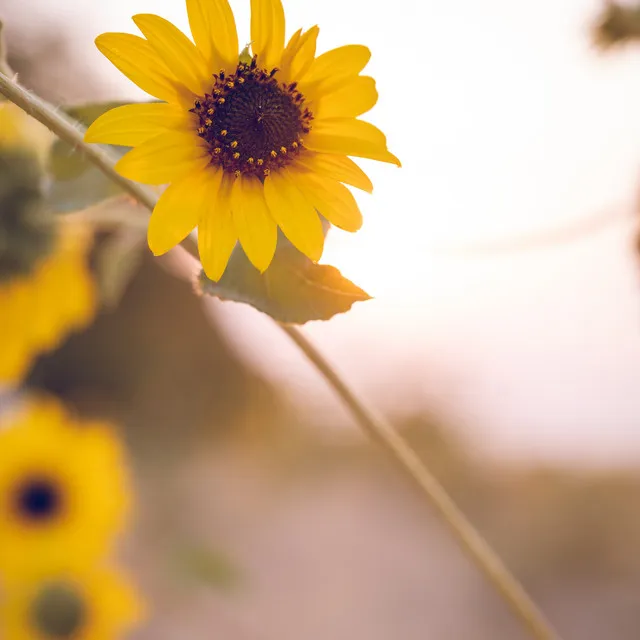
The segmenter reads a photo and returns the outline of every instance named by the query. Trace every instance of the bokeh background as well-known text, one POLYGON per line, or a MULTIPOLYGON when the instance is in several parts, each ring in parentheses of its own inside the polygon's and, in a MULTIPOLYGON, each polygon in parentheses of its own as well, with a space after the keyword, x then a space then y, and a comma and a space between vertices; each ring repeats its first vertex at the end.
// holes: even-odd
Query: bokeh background
MULTIPOLYGON (((640 365, 640 282, 636 247, 640 153, 640 50, 631 44, 605 51, 595 46, 593 28, 604 9, 600 0, 447 2, 399 0, 378 6, 361 0, 292 1, 285 5, 290 30, 320 24, 322 50, 351 41, 369 45, 374 55, 367 71, 376 78, 381 99, 368 118, 383 129, 403 168, 366 166, 376 185, 374 195, 360 197, 366 226, 355 236, 332 230, 324 258, 376 297, 342 316, 304 328, 359 392, 392 418, 567 638, 637 638, 640 634, 640 365)), ((119 304, 34 366, 28 385, 57 393, 83 413, 107 417, 119 423, 133 457, 137 494, 136 521, 121 551, 151 605, 149 622, 133 634, 134 640, 197 640, 214 635, 236 640, 394 639, 524 638, 523 632, 439 523, 425 515, 410 491, 360 433, 317 375, 267 317, 246 306, 195 298, 191 285, 166 263, 145 256, 119 304)), ((6 24, 11 64, 24 84, 58 105, 142 97, 93 47, 94 36, 105 31, 135 31, 131 14, 157 12, 186 29, 186 11, 181 0, 135 0, 89 3, 78 0, 0 0, 0 17, 6 24)), ((233 2, 242 39, 249 40, 249 3, 233 2)))

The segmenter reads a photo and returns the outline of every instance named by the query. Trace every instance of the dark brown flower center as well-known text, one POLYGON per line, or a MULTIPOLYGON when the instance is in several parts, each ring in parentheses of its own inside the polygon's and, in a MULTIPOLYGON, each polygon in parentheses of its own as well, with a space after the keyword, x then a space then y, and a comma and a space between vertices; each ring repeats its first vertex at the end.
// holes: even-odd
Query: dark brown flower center
POLYGON ((54 582, 45 585, 39 592, 32 604, 30 614, 32 623, 39 632, 39 637, 50 638, 54 640, 70 640, 77 637, 82 628, 86 625, 87 619, 86 605, 82 596, 73 586, 63 583, 54 582))
POLYGON ((34 524, 43 523, 55 519, 59 514, 63 505, 62 491, 56 482, 52 478, 34 476, 26 479, 17 486, 14 495, 14 508, 21 520, 34 524))
POLYGON ((278 70, 273 68, 270 72, 257 68, 255 57, 250 64, 239 64, 234 74, 228 76, 223 72, 214 76, 215 83, 211 93, 196 101, 193 111, 199 118, 198 135, 206 141, 210 150, 212 163, 237 176, 241 174, 252 174, 263 178, 272 170, 286 165, 301 149, 301 136, 309 132, 313 115, 305 105, 304 96, 296 89, 296 83, 284 84, 277 79, 278 70))

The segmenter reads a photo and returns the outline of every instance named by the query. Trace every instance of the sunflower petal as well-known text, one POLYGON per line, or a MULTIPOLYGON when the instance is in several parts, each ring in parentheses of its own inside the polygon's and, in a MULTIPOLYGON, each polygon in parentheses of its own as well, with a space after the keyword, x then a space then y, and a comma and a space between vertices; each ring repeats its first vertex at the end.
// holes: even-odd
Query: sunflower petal
POLYGON ((209 209, 201 215, 198 228, 198 244, 200 257, 205 273, 209 279, 217 282, 223 275, 232 252, 236 244, 238 237, 233 221, 231 209, 231 192, 232 182, 227 178, 223 176, 217 195, 212 199, 209 209))
POLYGON ((365 67, 371 56, 370 50, 362 45, 346 45, 326 52, 315 59, 302 79, 301 84, 320 93, 331 87, 342 84, 352 76, 357 76, 365 67))
POLYGON ((327 118, 357 117, 373 108, 377 101, 378 95, 374 78, 365 76, 358 76, 349 83, 338 87, 335 91, 324 94, 318 99, 313 111, 316 120, 327 118))
POLYGON ((295 178, 283 171, 273 173, 265 179, 264 185, 265 197, 271 215, 281 228, 284 234, 297 249, 314 261, 319 260, 322 254, 324 242, 324 237, 321 222, 315 210, 295 184, 295 178))
POLYGON ((395 164, 401 166, 400 162, 386 147, 386 139, 383 133, 372 124, 352 118, 335 118, 322 120, 314 124, 312 130, 304 140, 304 144, 308 149, 319 152, 335 154, 341 154, 372 159, 395 164))
POLYGON ((232 204, 233 220, 242 246, 250 261, 260 272, 264 272, 272 261, 276 249, 277 239, 277 225, 270 215, 264 196, 264 188, 261 182, 256 178, 243 176, 235 181, 232 191, 232 204))
POLYGON ((270 69, 278 65, 282 57, 284 49, 285 27, 285 18, 281 0, 251 0, 251 36, 253 53, 258 56, 258 63, 262 68, 270 69))
POLYGON ((335 155, 324 153, 317 153, 307 152, 299 155, 296 160, 296 164, 303 167, 308 170, 322 175, 332 179, 355 187, 370 193, 373 191, 373 185, 371 181, 362 169, 352 160, 346 156, 342 155, 335 155))
POLYGON ((168 129, 173 130, 187 128, 190 122, 190 114, 170 104, 164 103, 140 103, 117 107, 108 111, 93 122, 86 132, 84 138, 86 142, 130 146, 136 146, 168 129))
POLYGON ((319 26, 314 26, 305 32, 301 37, 291 61, 289 75, 293 79, 302 78, 314 61, 316 50, 317 40, 319 33, 319 26))
POLYGON ((193 171, 203 169, 210 161, 204 149, 197 144, 198 138, 193 134, 189 133, 165 131, 136 147, 123 156, 114 167, 124 177, 143 183, 155 185, 165 184, 184 176, 193 171))
POLYGON ((221 68, 230 73, 236 69, 238 62, 239 46, 235 18, 227 0, 187 0, 187 8, 190 26, 194 40, 209 65, 209 69, 217 73, 221 68))
POLYGON ((295 173, 296 184, 300 189, 309 203, 330 222, 337 227, 350 232, 358 231, 362 227, 363 219, 358 204, 348 188, 338 182, 310 173, 295 173))
POLYGON ((106 33, 97 37, 95 41, 97 48, 126 76, 140 88, 154 97, 170 102, 177 102, 180 98, 180 91, 175 78, 151 46, 145 39, 131 34, 121 33, 106 33))
POLYGON ((209 81, 209 75, 205 60, 194 44, 175 26, 170 22, 159 16, 151 14, 139 14, 134 16, 133 20, 155 51, 178 80, 192 92, 201 96, 207 89, 206 85, 209 81))
POLYGON ((162 255, 181 242, 197 225, 200 218, 210 205, 211 201, 215 198, 219 189, 223 173, 219 169, 208 168, 203 171, 196 172, 177 182, 170 185, 160 197, 153 211, 148 228, 148 245, 155 256, 162 255))

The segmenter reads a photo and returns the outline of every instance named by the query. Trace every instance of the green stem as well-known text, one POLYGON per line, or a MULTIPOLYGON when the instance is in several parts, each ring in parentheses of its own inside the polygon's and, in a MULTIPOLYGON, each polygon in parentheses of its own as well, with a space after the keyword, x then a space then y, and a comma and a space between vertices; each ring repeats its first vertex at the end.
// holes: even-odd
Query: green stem
MULTIPOLYGON (((500 594, 533 637, 539 640, 551 640, 559 638, 522 586, 458 508, 437 480, 429 471, 410 446, 389 424, 377 416, 358 399, 334 369, 298 329, 292 326, 277 323, 314 365, 350 410, 357 421, 370 438, 379 444, 414 485, 427 504, 434 508, 456 537, 461 546, 500 594)), ((120 176, 114 169, 114 159, 98 146, 84 144, 81 130, 75 124, 59 114, 51 107, 21 87, 7 76, 0 73, 0 92, 82 154, 106 175, 151 211, 157 200, 156 196, 142 187, 120 176)), ((194 247, 188 246, 188 250, 192 253, 194 247)))

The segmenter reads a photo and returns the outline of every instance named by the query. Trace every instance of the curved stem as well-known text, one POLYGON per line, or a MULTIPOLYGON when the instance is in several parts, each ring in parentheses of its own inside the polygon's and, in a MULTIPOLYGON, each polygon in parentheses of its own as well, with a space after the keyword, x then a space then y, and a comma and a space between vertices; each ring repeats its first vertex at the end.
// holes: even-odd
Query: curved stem
POLYGON ((333 367, 300 331, 295 326, 280 324, 281 328, 294 342, 322 375, 348 408, 365 432, 382 447, 396 465, 418 490, 420 494, 436 511, 449 528, 465 551, 478 566, 534 637, 540 640, 550 640, 558 637, 535 604, 518 581, 509 571, 497 555, 464 515, 406 441, 390 424, 371 410, 353 393, 333 367))
MULTIPOLYGON (((453 533, 462 547, 511 608, 536 640, 551 640, 559 638, 537 607, 517 580, 507 569, 496 554, 458 508, 437 480, 429 471, 409 445, 389 424, 377 416, 359 400, 335 370, 296 327, 277 323, 314 365, 350 410, 359 424, 368 435, 381 446, 419 491, 426 503, 434 508, 453 533)), ((100 147, 84 143, 81 131, 76 125, 5 75, 0 72, 0 92, 30 115, 46 126, 75 150, 82 154, 106 175, 151 211, 155 205, 157 198, 153 193, 119 175, 114 168, 114 159, 100 147)), ((193 254, 193 242, 185 247, 193 254)))
POLYGON ((89 145, 84 142, 82 127, 59 112, 53 107, 22 87, 6 75, 0 72, 0 93, 41 123, 88 160, 94 164, 110 179, 151 211, 155 205, 156 197, 148 189, 121 176, 114 169, 115 159, 99 145, 89 145))

